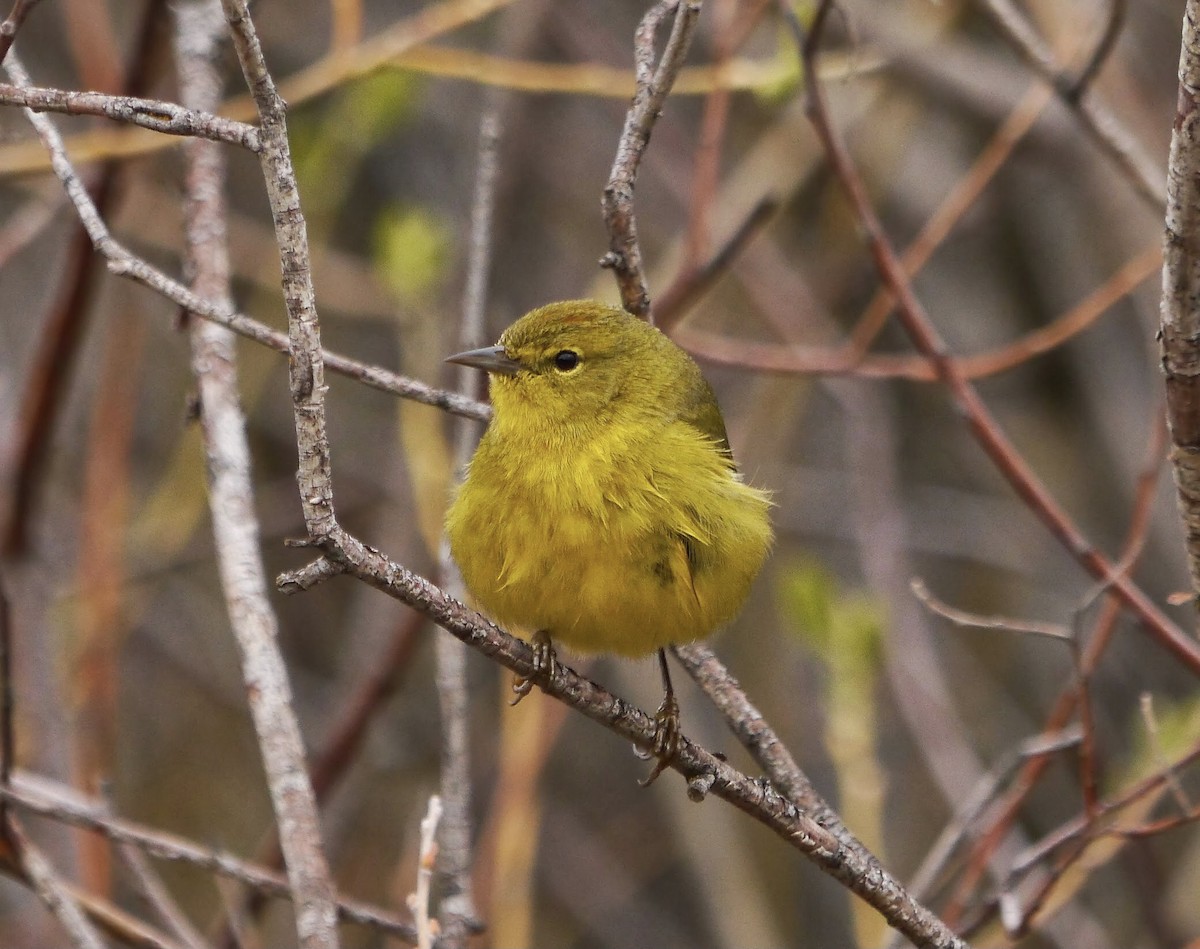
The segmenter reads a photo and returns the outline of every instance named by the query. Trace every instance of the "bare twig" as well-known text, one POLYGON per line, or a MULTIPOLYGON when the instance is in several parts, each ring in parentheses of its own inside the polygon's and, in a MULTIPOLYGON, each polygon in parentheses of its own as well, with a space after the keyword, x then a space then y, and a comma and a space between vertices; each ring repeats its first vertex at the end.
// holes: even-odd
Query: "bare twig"
MULTIPOLYGON (((477 921, 471 879, 473 856, 470 813, 471 785, 468 722, 467 646, 453 637, 439 634, 434 644, 437 663, 436 687, 442 716, 441 797, 443 811, 437 864, 448 886, 437 912, 441 930, 440 941, 448 949, 463 947, 477 921)), ((489 104, 481 118, 471 222, 470 244, 459 334, 456 349, 463 350, 484 346, 485 310, 491 256, 492 228, 501 130, 497 108, 489 104)), ((478 426, 459 418, 454 429, 455 469, 461 472, 469 460, 478 438, 478 426)), ((443 581, 455 592, 461 591, 461 579, 450 555, 448 543, 443 537, 440 568, 443 581)), ((458 383, 464 394, 480 384, 479 372, 459 366, 458 383)))
POLYGON ((409 898, 409 909, 413 913, 417 931, 417 949, 431 949, 439 935, 438 919, 430 912, 431 886, 438 857, 437 833, 443 812, 441 799, 436 795, 430 797, 426 814, 420 824, 420 843, 416 890, 409 898))
POLYGON ((763 230, 779 209, 780 199, 768 196, 760 200, 724 243, 704 261, 682 271, 659 297, 654 310, 657 325, 666 331, 686 313, 689 308, 725 274, 748 244, 763 230))
MULTIPOLYGON (((956 882, 955 894, 945 909, 945 915, 953 920, 959 916, 968 897, 975 889, 979 876, 990 862, 991 856, 1004 838, 1022 805, 1051 761, 1048 755, 1032 755, 1023 765, 1011 788, 993 811, 989 824, 979 835, 966 867, 956 882)), ((1120 563, 1131 566, 1142 546, 1150 524, 1150 517, 1158 483, 1166 434, 1161 407, 1156 406, 1149 420, 1150 434, 1146 448, 1146 462, 1138 479, 1129 527, 1121 552, 1120 563)), ((1105 654, 1121 611, 1119 601, 1110 593, 1105 597, 1099 613, 1077 663, 1078 674, 1090 676, 1105 654)), ((1063 729, 1079 707, 1080 699, 1077 680, 1063 689, 1046 717, 1043 728, 1048 733, 1063 729)))
MULTIPOLYGON (((890 296, 880 292, 881 309, 870 305, 850 341, 842 347, 808 346, 794 344, 760 343, 683 326, 672 332, 673 339, 697 357, 709 362, 768 372, 822 375, 841 375, 872 379, 903 379, 927 382, 938 381, 937 370, 926 357, 906 354, 878 353, 862 356, 862 349, 890 312, 890 296)), ((986 378, 1011 369, 1059 347, 1091 326, 1104 312, 1154 274, 1161 272, 1161 246, 1157 243, 1136 254, 1082 300, 1048 324, 989 351, 952 357, 966 380, 986 378)))
MULTIPOLYGON (((155 868, 143 852, 133 844, 116 844, 114 848, 127 869, 139 894, 153 910, 160 920, 178 939, 184 949, 212 949, 183 912, 155 868)), ((112 815, 112 801, 105 792, 100 802, 106 815, 112 815)))
POLYGON ((770 776, 773 783, 813 821, 823 834, 831 836, 843 853, 853 854, 856 861, 872 868, 873 883, 871 896, 855 890, 878 910, 882 899, 891 904, 892 912, 880 910, 891 925, 904 932, 895 919, 899 916, 920 927, 925 942, 948 945, 965 945, 932 913, 918 902, 845 827, 838 815, 817 791, 792 758, 790 753, 755 707, 750 702, 737 681, 706 646, 692 645, 674 647, 675 655, 723 714, 730 729, 770 776))
MULTIPOLYGON (((232 333, 207 321, 197 321, 192 331, 193 370, 198 382, 215 547, 232 630, 239 648, 248 701, 261 752, 287 872, 295 895, 296 925, 299 944, 307 949, 333 949, 338 945, 333 882, 322 845, 316 800, 307 773, 304 743, 292 703, 291 687, 278 643, 278 622, 267 597, 267 580, 261 558, 244 419, 239 402, 232 333)), ((225 172, 223 153, 216 144, 192 137, 186 143, 186 237, 194 290, 203 297, 223 301, 229 296, 230 270, 226 243, 225 172)), ((212 109, 220 99, 220 81, 213 60, 222 31, 220 10, 213 0, 195 0, 177 7, 176 43, 182 101, 199 109, 212 109)))
POLYGON ((0 83, 0 104, 21 106, 37 112, 55 112, 70 115, 90 115, 103 117, 170 135, 197 137, 233 144, 254 152, 259 150, 258 131, 254 126, 207 112, 188 109, 173 103, 130 96, 119 96, 90 92, 67 91, 41 87, 28 87, 0 83))
POLYGON ((152 908, 161 921, 175 936, 185 949, 210 949, 209 944, 182 911, 160 876, 142 852, 131 845, 121 845, 116 849, 131 875, 140 894, 152 908))
MULTIPOLYGON (((0 788, 0 796, 23 810, 99 833, 115 842, 137 846, 154 858, 185 863, 252 888, 275 898, 294 900, 294 894, 286 878, 281 874, 243 860, 223 851, 206 847, 172 833, 151 829, 137 823, 109 815, 100 803, 80 795, 72 789, 39 777, 18 772, 10 789, 0 788)), ((410 923, 387 911, 358 900, 338 898, 337 907, 340 919, 376 928, 411 943, 416 939, 415 929, 410 923)))
POLYGON ((661 0, 644 15, 635 35, 635 70, 637 89, 620 137, 614 162, 602 199, 604 218, 610 237, 609 251, 601 260, 601 266, 614 270, 625 310, 651 320, 651 304, 643 268, 633 207, 634 188, 640 163, 655 123, 686 55, 699 17, 700 3, 689 0, 661 0), (672 12, 674 17, 671 33, 656 66, 654 42, 659 26, 672 12))
POLYGON ((844 188, 867 237, 878 271, 897 300, 899 322, 918 350, 930 362, 966 420, 971 433, 1014 490, 1070 555, 1098 581, 1109 582, 1126 607, 1138 617, 1141 627, 1194 674, 1200 675, 1200 647, 1174 624, 1126 574, 1115 572, 1109 560, 1088 540, 1019 453, 955 361, 916 295, 876 214, 842 138, 831 121, 814 64, 830 3, 822 2, 810 32, 806 34, 792 9, 783 2, 780 8, 803 58, 809 113, 836 174, 844 188))
POLYGON ((26 16, 37 4, 40 0, 14 0, 13 6, 7 18, 0 25, 0 64, 4 61, 26 16))
POLYGON ((66 884, 60 879, 54 868, 38 848, 33 845, 19 825, 9 813, 4 826, 5 835, 13 845, 20 870, 47 908, 63 927, 75 949, 104 949, 104 943, 66 884))
POLYGON ((1049 48, 1010 0, 978 0, 979 5, 988 14, 1004 36, 1022 55, 1033 70, 1054 87, 1064 103, 1072 109, 1083 128, 1099 147, 1121 170, 1139 195, 1157 211, 1166 200, 1162 174, 1141 151, 1135 140, 1108 109, 1093 97, 1082 94, 1110 51, 1121 25, 1122 0, 1114 0, 1113 10, 1097 48, 1078 76, 1061 66, 1049 48))
MULTIPOLYGON (((226 303, 218 303, 201 297, 131 252, 112 237, 99 211, 67 157, 61 137, 48 118, 28 111, 30 120, 50 155, 53 169, 73 204, 94 249, 106 259, 110 271, 115 275, 128 277, 171 300, 190 313, 229 328, 237 334, 285 355, 289 352, 288 336, 234 310, 226 303)), ((329 370, 354 379, 372 388, 440 408, 453 414, 484 420, 490 418, 490 407, 480 402, 342 355, 321 350, 329 370)), ((17 85, 25 85, 29 78, 22 73, 17 85)))
POLYGON ((1086 63, 1080 70, 1067 94, 1070 99, 1078 100, 1087 90, 1115 47, 1125 20, 1127 4, 1127 0, 1109 0, 1109 8, 1103 31, 1086 63))
POLYGON ((1046 758, 1060 751, 1078 746, 1082 736, 1079 727, 1072 726, 1058 732, 1038 735, 1024 741, 993 765, 989 772, 980 776, 975 788, 959 805, 952 819, 942 831, 909 884, 910 891, 923 897, 928 891, 943 866, 1002 785, 1023 762, 1033 758, 1046 758))
MULTIPOLYGON (((961 947, 965 944, 942 926, 932 922, 932 914, 894 890, 886 873, 881 880, 878 862, 840 845, 838 838, 768 783, 751 779, 685 737, 671 767, 706 792, 727 801, 766 826, 876 908, 895 927, 919 944, 961 947)), ((447 630, 518 675, 527 676, 534 670, 530 645, 495 626, 419 576, 357 540, 338 526, 320 544, 330 555, 346 565, 348 573, 422 611, 447 630)), ((652 750, 655 733, 654 718, 559 662, 545 692, 642 749, 652 750)))
MULTIPOLYGON (((18 553, 24 549, 52 439, 62 411, 93 296, 95 270, 88 245, 89 237, 82 229, 74 229, 59 282, 61 287, 47 316, 21 399, 13 479, 4 519, 3 550, 9 554, 18 553)), ((117 170, 113 163, 108 163, 95 178, 93 184, 96 205, 104 209, 113 196, 117 170)), ((28 85, 29 79, 13 51, 8 57, 5 68, 18 86, 28 85)), ((144 35, 148 30, 153 11, 151 7, 144 15, 144 35)), ((87 190, 80 184, 78 191, 86 198, 87 190)))
MULTIPOLYGON (((914 278, 926 265, 936 249, 941 245, 1003 167, 1020 141, 1028 134, 1053 97, 1052 90, 1036 82, 1017 104, 978 155, 970 168, 952 187, 900 256, 910 278, 914 278)), ((865 355, 874 339, 885 325, 894 308, 894 301, 885 287, 879 287, 857 321, 847 344, 851 353, 865 355)), ((921 367, 927 371, 929 367, 921 360, 921 367)))
POLYGON ((1030 634, 1068 641, 1073 637, 1072 631, 1062 624, 1023 620, 1009 617, 976 614, 948 605, 934 596, 921 579, 917 578, 911 581, 912 592, 926 608, 959 626, 1030 634))

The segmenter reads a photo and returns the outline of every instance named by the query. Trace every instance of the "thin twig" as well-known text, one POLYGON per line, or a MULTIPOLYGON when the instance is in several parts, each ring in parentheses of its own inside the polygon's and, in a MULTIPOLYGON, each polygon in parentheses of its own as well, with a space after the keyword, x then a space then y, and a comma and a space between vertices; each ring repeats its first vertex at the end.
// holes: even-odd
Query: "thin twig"
MULTIPOLYGON (((1031 130, 1053 97, 1053 92, 1042 84, 1034 83, 981 150, 968 170, 959 178, 902 253, 901 259, 910 278, 915 278, 1000 171, 1016 147, 1031 130)), ((894 301, 885 287, 879 287, 857 321, 847 344, 850 352, 862 357, 885 325, 894 308, 894 301)), ((929 367, 921 360, 919 366, 927 372, 929 367)))
POLYGON ((8 813, 4 827, 5 835, 13 845, 20 870, 52 915, 56 918, 68 935, 75 949, 105 949, 103 940, 86 916, 79 903, 46 857, 32 843, 12 815, 8 813))
MULTIPOLYGON (((918 944, 962 948, 965 944, 937 922, 929 911, 913 904, 886 873, 881 876, 878 862, 855 850, 842 847, 837 836, 767 782, 752 779, 683 736, 679 752, 669 765, 703 793, 717 796, 755 818, 876 908, 890 923, 918 944)), ((519 675, 528 676, 534 671, 530 645, 495 626, 421 577, 337 527, 320 543, 350 574, 421 611, 469 645, 519 675)), ((642 749, 652 750, 656 732, 655 719, 559 662, 545 692, 642 749)), ((287 576, 277 582, 286 589, 287 576)))
MULTIPOLYGON (((466 645, 452 636, 439 634, 435 640, 436 684, 442 720, 441 765, 440 786, 442 811, 438 867, 447 887, 437 911, 441 932, 439 943, 450 949, 462 947, 477 924, 471 877, 473 858, 470 805, 472 794, 469 746, 469 699, 466 645)), ((484 345, 485 320, 501 130, 498 110, 493 102, 486 107, 480 121, 467 270, 456 350, 466 350, 484 345)), ((463 471, 479 437, 478 425, 459 418, 454 427, 455 471, 463 471)), ((440 568, 443 580, 456 594, 461 592, 461 579, 451 557, 448 543, 443 537, 440 568)), ((466 367, 458 367, 458 388, 465 393, 480 385, 479 372, 466 367)))
POLYGON ((1080 70, 1067 94, 1069 99, 1078 100, 1087 90, 1115 47, 1124 23, 1127 10, 1127 0, 1109 0, 1109 7, 1103 31, 1086 63, 1080 70))
POLYGON ((438 919, 430 912, 431 886, 438 857, 437 834, 443 812, 442 803, 437 794, 430 797, 425 817, 420 821, 420 844, 419 848, 416 891, 409 897, 408 906, 414 916, 417 932, 417 949, 431 949, 439 936, 438 919))
MULTIPOLYGON (((98 833, 115 842, 137 846, 156 859, 186 863, 206 872, 230 879, 275 898, 290 900, 296 899, 286 877, 279 873, 241 859, 224 851, 206 847, 175 834, 146 827, 141 824, 106 814, 102 805, 61 784, 36 776, 18 772, 10 789, 0 788, 0 796, 20 809, 98 833)), ((373 927, 411 943, 415 942, 416 933, 411 923, 385 910, 362 901, 340 897, 337 902, 339 917, 346 921, 373 927)))
MULTIPOLYGON (((733 93, 726 85, 712 89, 705 100, 692 172, 691 191, 681 270, 684 274, 699 268, 703 259, 709 255, 711 218, 720 170, 721 144, 724 137, 733 93)), ((739 18, 739 0, 719 0, 714 5, 714 25, 715 43, 713 66, 720 73, 727 69, 735 52, 747 41, 771 4, 771 0, 755 0, 754 5, 739 18)), ((661 315, 656 312, 656 318, 661 321, 661 315)))
POLYGON ((654 126, 690 46, 700 12, 700 3, 689 0, 661 0, 645 14, 635 34, 634 51, 637 88, 633 103, 628 111, 609 179, 603 193, 602 206, 605 223, 609 233, 609 250, 601 260, 601 266, 614 270, 624 307, 629 312, 652 321, 650 297, 644 273, 633 206, 634 190, 640 163, 654 126), (654 43, 659 26, 672 12, 674 17, 670 35, 656 66, 654 43))
POLYGON ((674 646, 676 656, 724 716, 732 732, 767 772, 774 784, 826 835, 836 841, 836 847, 864 866, 870 866, 873 877, 871 897, 856 889, 870 904, 880 909, 879 899, 889 901, 891 911, 881 911, 889 923, 912 939, 912 934, 897 924, 897 918, 904 918, 923 932, 922 943, 966 946, 931 912, 917 901, 850 832, 796 764, 786 747, 751 703, 737 681, 705 645, 674 646))
POLYGON ((25 18, 40 0, 14 0, 13 6, 7 18, 0 25, 0 63, 3 63, 25 18))
MULTIPOLYGON (((240 335, 284 355, 290 351, 287 335, 233 309, 226 303, 219 303, 200 296, 131 252, 112 237, 99 211, 69 160, 61 137, 50 121, 38 113, 26 112, 51 157, 52 167, 73 204, 94 249, 106 259, 108 268, 114 275, 127 277, 157 292, 190 313, 229 328, 240 335)), ((456 415, 483 420, 490 418, 490 407, 485 404, 378 367, 335 353, 322 350, 323 357, 329 369, 377 390, 437 407, 456 415)), ((22 85, 29 80, 23 73, 16 85, 22 85)))
MULTIPOLYGON (((988 826, 980 832, 966 866, 956 882, 955 893, 943 912, 950 919, 958 918, 985 868, 1016 818, 1023 804, 1050 763, 1050 757, 1035 755, 1025 762, 1011 789, 995 809, 988 826)), ((1166 437, 1166 428, 1161 406, 1155 406, 1148 419, 1150 432, 1145 450, 1146 460, 1137 482, 1129 527, 1123 545, 1119 562, 1129 569, 1141 549, 1150 526, 1153 501, 1156 496, 1166 437)), ((1110 592, 1105 597, 1091 634, 1086 640, 1077 668, 1085 676, 1090 676, 1098 666, 1108 647, 1121 612, 1119 601, 1110 592)), ((1044 733, 1064 729, 1079 706, 1080 698, 1076 680, 1062 689, 1043 724, 1044 733)))
POLYGON ((949 605, 934 596, 920 578, 914 578, 911 582, 911 589, 915 597, 928 609, 958 626, 1031 634, 1070 642, 1073 637, 1072 631, 1062 624, 1023 620, 1000 616, 990 616, 973 613, 949 605))
MULTIPOLYGON (((978 5, 989 15, 1007 41, 1017 49, 1034 71, 1054 88, 1062 100, 1074 113, 1083 128, 1099 147, 1122 171, 1137 193, 1158 212, 1166 201, 1162 174, 1141 151, 1135 139, 1094 95, 1084 97, 1083 92, 1108 53, 1120 27, 1120 19, 1110 18, 1104 34, 1084 71, 1077 76, 1060 65, 1053 53, 1010 0, 977 0, 978 5)), ((1113 0, 1119 6, 1121 0, 1113 0)))
POLYGON ((732 265, 746 247, 767 225, 779 209, 781 202, 777 197, 767 196, 760 200, 724 243, 705 261, 682 271, 659 297, 654 310, 657 326, 666 331, 684 315, 702 295, 712 288, 732 265))
POLYGON ((1080 728, 1073 726, 1058 732, 1038 735, 1025 740, 997 761, 986 774, 981 775, 971 793, 959 804, 951 821, 945 826, 909 884, 910 891, 922 898, 927 894, 938 874, 1002 785, 1023 762, 1035 758, 1045 758, 1064 750, 1078 746, 1082 737, 1080 728))
MULTIPOLYGON (((287 872, 297 898, 294 904, 298 942, 304 949, 336 949, 338 942, 332 877, 322 846, 318 809, 307 770, 303 737, 295 711, 286 667, 279 649, 278 622, 268 598, 254 503, 248 442, 238 392, 233 336, 225 329, 203 320, 192 326, 192 362, 200 394, 202 431, 209 477, 209 500, 218 566, 231 626, 239 649, 248 702, 261 753, 287 872)), ((185 144, 185 232, 193 288, 200 296, 224 302, 230 294, 230 270, 226 235, 225 156, 217 144, 192 137, 185 144)), ((197 109, 212 110, 220 100, 221 83, 214 61, 222 31, 220 10, 212 0, 196 0, 176 7, 176 44, 182 100, 197 109)), ((239 53, 243 53, 249 23, 241 21, 239 53)), ((231 25, 238 34, 239 22, 230 9, 231 25)))
MULTIPOLYGON (((160 920, 179 940, 185 949, 212 949, 207 942, 183 912, 157 871, 143 852, 131 844, 116 844, 114 848, 126 867, 139 894, 153 910, 160 920)), ((105 814, 113 814, 112 800, 105 792, 101 801, 105 814)))
MULTIPOLYGON (((875 332, 877 320, 884 320, 890 311, 890 301, 879 310, 869 307, 855 331, 858 335, 840 347, 753 342, 682 325, 672 333, 674 340, 698 358, 716 364, 774 373, 844 376, 872 379, 901 379, 925 382, 938 382, 937 370, 926 357, 891 353, 862 354, 863 341, 875 332)), ((1129 259, 1085 298, 1047 324, 989 351, 952 357, 965 380, 973 381, 1008 371, 1057 348, 1086 330, 1106 311, 1152 275, 1161 274, 1162 248, 1158 242, 1129 259)), ((885 293, 879 299, 890 300, 885 293)))

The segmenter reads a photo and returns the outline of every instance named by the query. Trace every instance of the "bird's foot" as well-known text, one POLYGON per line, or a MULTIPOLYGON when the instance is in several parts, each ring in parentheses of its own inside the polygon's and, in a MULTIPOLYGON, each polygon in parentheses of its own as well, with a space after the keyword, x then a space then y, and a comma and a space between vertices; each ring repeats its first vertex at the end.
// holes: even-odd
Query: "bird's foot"
POLYGON ((509 706, 515 706, 532 691, 534 684, 538 685, 544 690, 551 684, 554 674, 555 655, 549 635, 543 630, 537 630, 530 641, 532 652, 532 669, 529 676, 514 675, 512 686, 514 696, 509 706))
POLYGON ((655 765, 647 777, 639 781, 640 786, 648 788, 673 761, 679 752, 682 734, 681 730, 679 705, 672 690, 667 692, 654 717, 656 727, 651 752, 656 761, 655 765))

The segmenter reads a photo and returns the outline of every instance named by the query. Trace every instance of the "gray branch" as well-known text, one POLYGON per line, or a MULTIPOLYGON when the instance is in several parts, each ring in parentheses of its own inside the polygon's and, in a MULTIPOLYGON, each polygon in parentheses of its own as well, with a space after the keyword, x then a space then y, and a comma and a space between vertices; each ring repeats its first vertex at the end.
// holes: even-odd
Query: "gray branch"
POLYGON ((55 112, 70 115, 89 115, 103 117, 170 135, 195 137, 236 145, 253 152, 259 152, 259 132, 254 126, 205 111, 192 110, 170 102, 133 97, 0 83, 0 104, 20 106, 39 112, 55 112))

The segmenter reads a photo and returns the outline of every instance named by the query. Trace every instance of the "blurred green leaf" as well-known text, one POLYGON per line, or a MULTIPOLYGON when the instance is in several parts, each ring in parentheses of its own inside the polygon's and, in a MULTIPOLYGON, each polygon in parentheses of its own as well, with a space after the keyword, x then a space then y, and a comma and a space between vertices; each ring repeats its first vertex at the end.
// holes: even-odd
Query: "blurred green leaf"
POLYGON ((839 589, 835 578, 822 566, 812 561, 800 560, 781 569, 780 592, 782 611, 792 622, 789 627, 801 641, 820 655, 825 662, 856 678, 862 675, 874 676, 880 661, 883 618, 881 608, 875 598, 856 592, 844 593, 839 589))
POLYGON ((451 239, 450 227, 426 210, 392 207, 383 211, 377 219, 373 236, 373 260, 381 282, 401 301, 411 302, 424 296, 446 273, 451 239))

